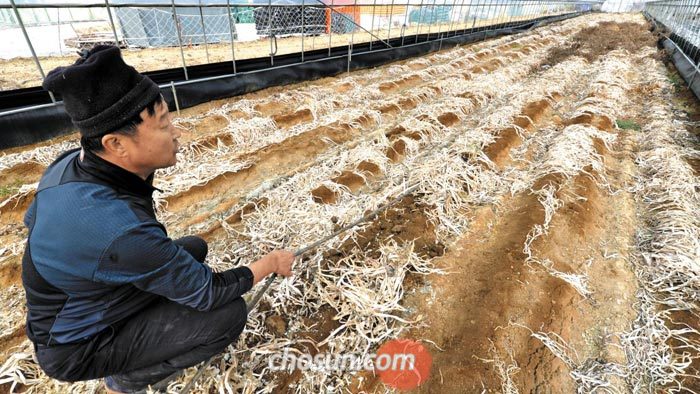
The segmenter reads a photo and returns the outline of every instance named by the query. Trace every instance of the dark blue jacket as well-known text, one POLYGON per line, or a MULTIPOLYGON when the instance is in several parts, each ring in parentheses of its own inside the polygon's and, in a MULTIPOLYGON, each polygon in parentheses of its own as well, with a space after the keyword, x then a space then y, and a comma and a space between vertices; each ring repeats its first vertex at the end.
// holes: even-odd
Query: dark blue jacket
POLYGON ((169 238, 163 225, 157 221, 152 201, 152 175, 145 181, 134 174, 87 151, 83 160, 79 159, 80 149, 74 149, 63 154, 46 170, 40 182, 33 202, 25 216, 25 224, 30 232, 23 260, 23 280, 28 306, 27 335, 32 341, 45 345, 74 343, 87 340, 108 327, 122 322, 161 296, 204 312, 235 300, 252 287, 253 273, 245 266, 219 273, 213 273, 209 267, 199 262, 169 238))

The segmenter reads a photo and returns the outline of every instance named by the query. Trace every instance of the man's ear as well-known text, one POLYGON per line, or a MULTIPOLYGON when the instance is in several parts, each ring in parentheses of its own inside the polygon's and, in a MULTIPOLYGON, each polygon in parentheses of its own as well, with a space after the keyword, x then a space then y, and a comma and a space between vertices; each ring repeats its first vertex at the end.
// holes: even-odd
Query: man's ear
POLYGON ((104 150, 107 154, 118 157, 122 157, 126 155, 126 150, 122 140, 126 136, 115 134, 106 134, 101 139, 104 150))

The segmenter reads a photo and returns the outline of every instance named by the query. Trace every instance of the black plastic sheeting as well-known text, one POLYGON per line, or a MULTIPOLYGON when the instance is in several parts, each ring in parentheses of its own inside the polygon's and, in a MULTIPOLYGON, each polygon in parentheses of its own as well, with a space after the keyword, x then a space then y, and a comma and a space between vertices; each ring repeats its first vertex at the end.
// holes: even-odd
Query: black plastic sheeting
MULTIPOLYGON (((700 76, 694 64, 700 64, 700 50, 695 46, 685 39, 674 33, 667 38, 662 39, 661 43, 671 58, 671 59, 682 78, 686 81, 690 89, 699 100, 700 98, 700 76), (688 48, 692 48, 685 55, 679 50, 679 47, 688 48), (690 54, 695 54, 691 58, 690 54)), ((645 13, 645 17, 654 23, 654 29, 664 25, 654 19, 649 14, 645 13)))
POLYGON ((671 57, 672 60, 679 73, 689 86, 690 90, 694 93, 697 98, 700 99, 700 73, 698 73, 693 63, 690 62, 687 57, 685 57, 675 45, 673 45, 670 39, 666 39, 662 44, 671 57))
MULTIPOLYGON (((185 81, 183 69, 172 69, 144 73, 161 85, 174 81, 177 94, 178 104, 183 109, 213 100, 231 97, 275 86, 284 85, 336 75, 348 71, 348 46, 332 48, 330 58, 327 49, 305 52, 303 64, 299 53, 274 57, 274 65, 269 57, 236 61, 237 74, 232 74, 232 61, 188 67, 189 81, 185 81)), ((380 41, 372 42, 372 52, 368 43, 354 45, 350 65, 350 71, 379 66, 392 62, 423 55, 439 50, 503 35, 519 33, 541 25, 578 16, 581 12, 553 17, 536 19, 516 26, 497 25, 488 27, 491 30, 474 29, 408 36, 392 39, 389 47, 380 41)), ((47 93, 40 88, 29 88, 0 93, 0 109, 32 105, 38 107, 23 111, 9 111, 0 115, 0 149, 31 144, 69 133, 75 130, 61 103, 52 105, 47 93)), ((170 85, 160 88, 171 110, 176 110, 175 102, 170 85)))

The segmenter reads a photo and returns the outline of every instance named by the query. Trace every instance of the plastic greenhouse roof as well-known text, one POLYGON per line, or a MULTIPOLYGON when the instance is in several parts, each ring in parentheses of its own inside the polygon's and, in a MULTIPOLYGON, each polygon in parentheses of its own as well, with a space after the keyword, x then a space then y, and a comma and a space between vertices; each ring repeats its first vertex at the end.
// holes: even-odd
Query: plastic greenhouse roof
MULTIPOLYGON (((339 5, 349 5, 354 4, 356 0, 271 0, 272 5, 318 5, 321 3, 339 5)), ((103 4, 104 0, 15 0, 15 4, 103 4)), ((110 4, 159 4, 170 5, 172 0, 109 0, 110 4)), ((175 0, 175 4, 191 4, 201 2, 203 4, 227 4, 227 0, 175 0)), ((246 4, 265 5, 270 4, 270 0, 230 0, 230 4, 246 4)), ((10 5, 9 0, 0 0, 0 4, 5 5, 10 5)), ((358 5, 363 1, 357 0, 358 5)))

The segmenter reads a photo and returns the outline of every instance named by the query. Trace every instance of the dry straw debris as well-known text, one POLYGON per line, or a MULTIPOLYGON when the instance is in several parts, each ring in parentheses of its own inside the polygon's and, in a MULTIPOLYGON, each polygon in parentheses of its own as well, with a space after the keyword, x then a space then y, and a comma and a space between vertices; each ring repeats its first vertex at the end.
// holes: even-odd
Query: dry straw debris
MULTIPOLYGON (((345 124, 362 132, 344 144, 328 140, 330 147, 298 171, 266 180, 240 196, 240 201, 205 222, 220 222, 224 235, 211 240, 209 263, 216 270, 231 268, 237 256, 247 263, 276 248, 296 249, 310 244, 415 186, 412 203, 423 208, 427 226, 434 230, 436 244, 448 245, 470 230, 472 208, 487 205, 497 207, 504 196, 533 192, 544 210, 544 221, 531 228, 523 248, 529 263, 568 283, 586 300, 594 293, 586 272, 560 272, 545 258, 538 258, 534 242, 547 236, 552 222, 564 204, 561 192, 574 177, 588 176, 602 189, 610 190, 601 148, 611 149, 616 140, 614 120, 623 114, 631 86, 630 75, 644 49, 633 60, 621 49, 590 63, 577 55, 539 70, 550 49, 565 42, 566 35, 611 18, 595 15, 466 48, 458 48, 424 58, 338 78, 326 86, 310 84, 277 92, 261 98, 241 98, 200 114, 178 119, 177 123, 196 136, 183 147, 179 165, 159 172, 157 186, 165 190, 157 199, 159 213, 176 235, 187 232, 181 213, 168 211, 167 198, 206 185, 221 174, 234 173, 255 165, 256 152, 329 125, 345 124), (581 120, 532 132, 516 120, 529 102, 544 101, 556 109, 556 97, 576 95, 583 79, 588 96, 579 96, 570 118, 581 120), (511 154, 517 165, 501 169, 483 150, 498 139, 497 132, 510 126, 525 143, 511 154), (358 173, 361 185, 356 188, 336 181, 344 172, 372 162, 377 173, 358 173), (221 219, 262 198, 267 201, 242 214, 237 226, 221 219), (336 197, 333 203, 319 203, 311 193, 322 185, 336 197), (505 44, 527 45, 528 54, 512 51, 507 61, 498 59, 505 44), (300 123, 275 115, 274 105, 304 117, 300 123), (563 181, 536 188, 537 181, 555 175, 563 181), (197 134, 204 123, 215 118, 221 121, 205 133, 197 134), (373 125, 371 131, 363 130, 363 119, 373 125), (400 107, 399 116, 384 113, 400 107)), ((403 241, 391 237, 363 249, 363 232, 371 230, 369 222, 345 233, 304 257, 298 264, 296 276, 275 283, 257 310, 250 311, 248 325, 236 344, 207 367, 194 389, 198 392, 245 393, 271 392, 284 383, 292 393, 344 391, 357 376, 346 372, 319 370, 302 371, 293 381, 268 369, 268 357, 285 349, 296 352, 366 353, 424 322, 403 305, 407 275, 445 275, 432 258, 418 250, 418 239, 403 241), (268 320, 282 320, 281 328, 271 330, 268 320)), ((674 311, 698 312, 700 225, 697 179, 683 157, 700 155, 695 149, 678 146, 679 137, 665 96, 649 106, 658 120, 643 129, 637 161, 641 172, 635 192, 645 209, 647 227, 640 231, 636 269, 640 283, 639 316, 631 331, 621 335, 627 365, 584 359, 555 332, 529 331, 568 367, 579 392, 617 392, 609 378, 622 376, 634 392, 651 392, 662 386, 681 392, 684 373, 699 350, 691 326, 671 327, 667 324, 674 311)), ((0 368, 0 382, 15 391, 20 385, 29 392, 96 392, 100 382, 60 383, 47 378, 32 360, 31 346, 25 340, 0 368)), ((76 143, 68 142, 2 156, 0 171, 30 160, 47 166, 56 155, 76 143)), ((25 311, 17 307, 24 294, 16 285, 1 292, 3 310, 14 312, 0 320, 0 339, 20 327, 25 311)), ((502 393, 517 393, 518 366, 511 355, 504 360, 493 345, 489 361, 502 381, 502 393)), ((192 368, 170 385, 169 392, 179 392, 196 371, 192 368)), ((3 205, 31 193, 37 185, 26 185, 3 205)), ((654 78, 662 79, 656 63, 648 63, 654 78)), ((8 253, 16 255, 24 243, 17 243, 8 253)))

